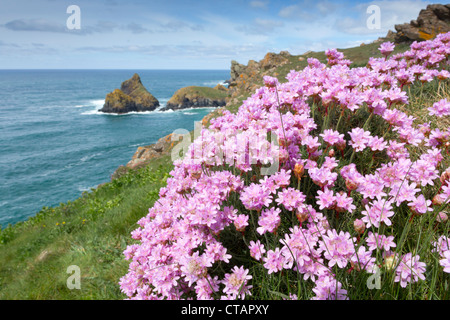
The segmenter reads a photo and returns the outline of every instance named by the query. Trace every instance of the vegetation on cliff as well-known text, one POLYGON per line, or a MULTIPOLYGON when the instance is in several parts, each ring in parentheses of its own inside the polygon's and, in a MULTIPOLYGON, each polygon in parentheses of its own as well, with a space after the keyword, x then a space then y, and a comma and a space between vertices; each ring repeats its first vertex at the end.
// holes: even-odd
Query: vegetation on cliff
MULTIPOLYGON (((147 214, 158 198, 161 187, 166 186, 169 173, 173 168, 170 156, 166 153, 156 156, 152 153, 151 161, 145 162, 145 166, 135 170, 119 170, 113 180, 85 193, 78 199, 53 208, 44 207, 36 216, 18 224, 4 228, 0 232, 0 299, 121 299, 126 296, 120 292, 118 284, 120 278, 127 272, 128 262, 124 260, 123 252, 127 246, 137 241, 130 239, 130 233, 137 228, 136 222, 147 214), (69 275, 66 269, 71 265, 78 265, 81 270, 81 290, 71 290, 67 288, 66 281, 69 275)), ((308 65, 307 59, 312 57, 326 63, 326 54, 322 52, 311 52, 300 56, 286 55, 287 62, 281 66, 277 65, 263 71, 255 67, 254 77, 246 71, 238 74, 234 91, 228 94, 233 97, 225 107, 217 109, 208 119, 220 116, 226 110, 233 112, 252 94, 252 86, 264 85, 263 75, 274 75, 282 82, 286 82, 285 76, 292 70, 301 70, 308 65)), ((448 80, 444 84, 434 81, 411 87, 408 93, 410 103, 400 108, 408 115, 412 115, 423 122, 430 122, 431 126, 445 130, 450 124, 447 118, 438 120, 429 116, 427 108, 432 107, 434 101, 441 99, 450 100, 448 80)), ((278 299, 287 297, 279 291, 288 285, 296 282, 296 277, 267 276, 262 272, 255 272, 253 280, 260 284, 255 288, 257 293, 253 298, 278 299)), ((379 43, 341 50, 353 63, 352 67, 365 66, 370 56, 381 56, 378 50, 379 43)), ((415 293, 429 299, 449 299, 448 277, 443 281, 433 283, 432 291, 423 286, 418 287, 415 293)), ((380 290, 368 291, 366 288, 361 298, 392 299, 391 295, 384 295, 380 290)), ((414 228, 414 233, 422 237, 426 236, 420 228, 414 228)), ((409 47, 402 45, 395 48, 396 52, 404 51, 409 47)), ((430 223, 427 230, 435 227, 435 223, 430 223)), ((421 226, 416 218, 414 225, 421 226)), ((442 230, 443 226, 439 225, 437 230, 442 230)), ((147 151, 140 150, 141 156, 147 151)), ((353 272, 351 277, 358 277, 353 272)), ((305 288, 300 285, 298 289, 305 288)))
POLYGON ((381 58, 370 57, 365 67, 351 68, 352 62, 336 49, 326 50, 326 64, 310 57, 303 71, 290 71, 283 84, 271 76, 263 77, 264 84, 243 102, 236 115, 226 110, 198 135, 183 159, 175 162, 166 186, 160 190, 158 200, 130 235, 138 242, 127 247, 123 254, 130 263, 128 272, 120 281, 121 289, 131 299, 407 299, 449 299, 450 261, 448 206, 450 202, 450 130, 448 124, 450 113, 449 79, 450 33, 439 35, 435 40, 412 44, 408 51, 392 55, 395 45, 386 41, 379 46, 381 58))
POLYGON ((166 107, 161 110, 168 110, 170 109, 175 110, 188 108, 207 107, 214 107, 225 106, 228 95, 227 90, 223 90, 223 88, 215 88, 196 86, 190 86, 178 89, 167 103, 166 107))

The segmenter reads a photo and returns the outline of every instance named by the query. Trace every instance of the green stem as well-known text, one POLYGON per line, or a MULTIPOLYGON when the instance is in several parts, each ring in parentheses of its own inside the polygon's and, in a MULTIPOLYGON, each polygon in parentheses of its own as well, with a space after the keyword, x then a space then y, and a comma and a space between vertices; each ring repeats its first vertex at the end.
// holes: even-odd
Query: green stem
POLYGON ((366 128, 373 116, 373 114, 372 112, 366 121, 363 127, 364 131, 366 128))
POLYGON ((338 122, 336 126, 336 131, 338 131, 338 128, 344 113, 344 110, 342 110, 341 113, 340 118, 339 116, 338 122))

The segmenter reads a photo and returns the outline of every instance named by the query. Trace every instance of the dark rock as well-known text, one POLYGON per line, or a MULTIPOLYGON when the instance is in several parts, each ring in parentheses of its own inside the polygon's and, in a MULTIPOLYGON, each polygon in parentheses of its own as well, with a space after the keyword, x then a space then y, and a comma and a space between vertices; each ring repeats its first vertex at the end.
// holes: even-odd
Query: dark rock
POLYGON ((98 111, 109 113, 126 113, 134 111, 139 112, 148 111, 152 111, 159 107, 159 101, 151 94, 147 90, 143 85, 138 74, 134 74, 132 78, 123 82, 120 89, 116 89, 106 96, 104 107, 98 111))

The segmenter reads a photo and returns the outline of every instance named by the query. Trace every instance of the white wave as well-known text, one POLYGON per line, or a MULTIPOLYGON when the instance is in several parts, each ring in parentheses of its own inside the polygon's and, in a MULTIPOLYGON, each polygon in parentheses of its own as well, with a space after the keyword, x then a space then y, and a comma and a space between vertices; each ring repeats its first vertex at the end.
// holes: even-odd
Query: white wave
POLYGON ((159 108, 151 112, 154 113, 162 114, 171 113, 175 111, 171 109, 169 109, 165 111, 159 110, 162 108, 159 108))
POLYGON ((195 115, 198 113, 190 112, 183 112, 184 115, 195 115))
POLYGON ((94 100, 91 100, 89 101, 90 105, 93 105, 99 108, 103 107, 104 103, 105 103, 105 99, 98 99, 94 100))
POLYGON ((206 86, 210 86, 214 87, 219 84, 224 85, 222 86, 227 86, 227 82, 226 84, 224 80, 213 80, 209 81, 203 82, 203 85, 206 86))
POLYGON ((143 112, 133 111, 125 113, 108 113, 102 112, 97 109, 95 109, 93 110, 86 111, 81 113, 81 115, 97 115, 114 116, 118 116, 137 115, 148 115, 156 113, 163 113, 163 111, 141 111, 143 112))
POLYGON ((86 101, 81 104, 80 104, 73 106, 76 108, 82 108, 95 106, 96 108, 101 109, 103 106, 105 102, 105 100, 103 99, 94 99, 86 101))
POLYGON ((86 187, 80 186, 78 187, 78 191, 82 192, 91 191, 91 189, 93 189, 97 188, 98 185, 97 185, 90 187, 86 187))
POLYGON ((99 111, 97 110, 99 109, 96 109, 87 111, 81 113, 81 115, 100 115, 107 114, 99 111))
POLYGON ((217 109, 214 107, 193 107, 189 108, 185 108, 178 110, 175 111, 181 112, 185 112, 199 110, 205 110, 207 111, 217 109))
POLYGON ((100 153, 96 153, 82 157, 80 160, 81 162, 85 162, 89 160, 102 154, 102 152, 98 152, 100 153))

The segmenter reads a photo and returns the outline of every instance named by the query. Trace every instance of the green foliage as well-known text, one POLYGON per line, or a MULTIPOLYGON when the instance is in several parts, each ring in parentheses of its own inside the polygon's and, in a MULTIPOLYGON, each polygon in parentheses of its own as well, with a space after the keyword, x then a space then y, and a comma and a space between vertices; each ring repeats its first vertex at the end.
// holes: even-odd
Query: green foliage
POLYGON ((84 192, 80 198, 53 208, 43 207, 41 211, 26 221, 11 225, 0 231, 0 299, 125 299, 119 288, 118 281, 126 272, 128 266, 122 253, 132 241, 130 234, 137 226, 136 222, 145 215, 158 197, 159 189, 164 186, 172 166, 169 158, 165 157, 153 164, 135 171, 131 170, 114 180, 88 192, 84 192), (81 289, 68 289, 66 283, 68 277, 67 268, 71 265, 80 266, 81 276, 81 289))

